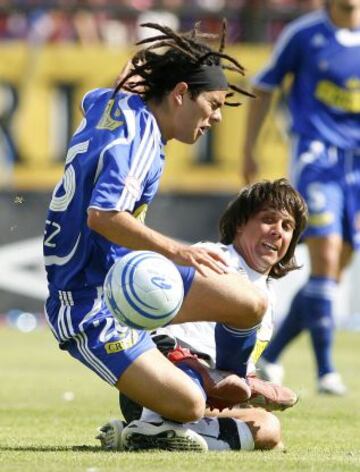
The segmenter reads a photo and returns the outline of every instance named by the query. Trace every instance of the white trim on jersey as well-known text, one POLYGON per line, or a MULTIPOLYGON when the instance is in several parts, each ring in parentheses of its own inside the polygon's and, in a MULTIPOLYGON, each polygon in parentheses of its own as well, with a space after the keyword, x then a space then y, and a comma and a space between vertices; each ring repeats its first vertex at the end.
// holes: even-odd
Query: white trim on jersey
POLYGON ((62 305, 69 306, 74 306, 73 296, 72 295, 71 291, 64 291, 58 290, 59 298, 62 305))
POLYGON ((69 335, 68 331, 66 327, 65 318, 65 312, 67 308, 66 305, 62 304, 59 310, 57 318, 57 331, 59 334, 60 341, 64 342, 65 341, 69 339, 69 335))
MULTIPOLYGON (((124 144, 128 144, 134 140, 135 134, 135 116, 133 111, 128 109, 123 109, 123 113, 125 117, 126 125, 127 125, 128 133, 127 137, 123 136, 113 141, 106 146, 102 151, 99 158, 97 167, 94 179, 94 183, 96 182, 103 168, 103 163, 105 152, 111 148, 117 145, 124 144)), ((130 98, 127 98, 126 100, 126 101, 130 98)))
POLYGON ((66 310, 66 321, 68 328, 68 329, 70 336, 71 337, 75 336, 75 332, 73 327, 71 313, 71 309, 69 305, 66 310))
POLYGON ((65 161, 65 165, 69 165, 72 161, 76 156, 78 154, 87 153, 90 141, 91 140, 87 140, 76 144, 70 147, 68 150, 65 161))
POLYGON ((46 308, 46 306, 44 306, 44 314, 47 321, 48 325, 50 328, 53 334, 57 341, 59 341, 59 338, 56 332, 56 331, 50 321, 46 308))
POLYGON ((225 331, 227 331, 233 335, 233 336, 241 338, 241 337, 245 337, 252 333, 260 328, 261 324, 261 322, 253 327, 248 329, 240 329, 229 326, 224 324, 222 325, 225 331))
POLYGON ((87 119, 84 117, 81 121, 79 125, 75 131, 73 135, 74 136, 78 134, 85 129, 85 128, 87 124, 87 119))
POLYGON ((56 186, 53 192, 53 195, 49 207, 49 209, 55 212, 61 212, 66 210, 69 204, 73 198, 75 194, 76 188, 76 178, 75 171, 72 165, 69 165, 66 169, 62 179, 56 186), (60 186, 63 186, 65 193, 59 197, 55 196, 60 186))
POLYGON ((92 307, 90 311, 87 313, 79 324, 79 328, 82 332, 84 323, 85 323, 90 319, 101 309, 102 303, 102 297, 103 289, 101 286, 97 287, 97 294, 92 307))
POLYGON ((310 13, 291 23, 284 30, 283 34, 281 34, 274 48, 268 64, 257 74, 254 77, 251 81, 252 85, 264 90, 272 90, 277 87, 277 85, 272 87, 267 84, 262 82, 261 79, 268 71, 273 68, 285 48, 298 31, 314 25, 323 22, 327 19, 327 13, 323 10, 310 13))
POLYGON ((74 339, 77 345, 79 351, 87 361, 100 376, 106 381, 112 385, 116 383, 118 379, 115 376, 102 362, 101 360, 96 357, 88 347, 88 341, 87 337, 85 333, 79 333, 74 339))
POLYGON ((80 106, 82 113, 85 114, 84 103, 89 94, 90 94, 96 91, 102 89, 98 87, 97 88, 90 90, 84 94, 84 95, 81 101, 80 106))
POLYGON ((339 30, 335 33, 336 41, 344 47, 358 47, 360 44, 360 32, 358 31, 354 31, 347 29, 344 28, 339 30))
POLYGON ((317 11, 307 15, 292 23, 284 30, 284 34, 282 34, 277 42, 272 55, 272 62, 276 62, 278 58, 287 45, 294 36, 300 31, 313 26, 317 23, 321 23, 327 18, 327 14, 323 11, 317 11))
POLYGON ((327 283, 321 284, 315 284, 317 283, 311 284, 312 283, 307 284, 304 288, 304 294, 317 297, 325 298, 329 300, 333 300, 336 294, 337 288, 335 282, 334 283, 326 284, 327 283))
MULTIPOLYGON (((157 125, 155 119, 149 116, 142 139, 131 165, 127 178, 133 179, 140 184, 145 177, 151 166, 156 155, 157 150, 156 148, 161 143, 157 142, 158 134, 156 133, 157 125), (154 135, 154 130, 156 134, 154 135)), ((139 196, 125 186, 121 195, 116 205, 116 210, 121 211, 128 210, 132 211, 139 196)))
POLYGON ((60 265, 60 266, 64 265, 72 258, 76 251, 80 241, 81 236, 81 232, 79 234, 75 243, 75 244, 70 252, 65 256, 58 256, 54 255, 50 256, 44 256, 45 265, 47 266, 52 265, 60 265))

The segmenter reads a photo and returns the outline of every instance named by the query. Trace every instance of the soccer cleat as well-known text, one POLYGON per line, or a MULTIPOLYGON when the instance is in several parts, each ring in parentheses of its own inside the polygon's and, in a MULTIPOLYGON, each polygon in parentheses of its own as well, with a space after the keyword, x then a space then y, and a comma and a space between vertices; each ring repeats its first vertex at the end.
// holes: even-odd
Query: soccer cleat
POLYGON ((98 428, 99 433, 96 437, 96 439, 99 439, 101 443, 101 448, 107 450, 117 450, 122 451, 121 435, 126 423, 120 420, 112 420, 104 425, 98 428))
POLYGON ((246 379, 251 389, 251 396, 247 403, 249 405, 256 407, 261 407, 269 411, 284 410, 295 405, 298 400, 297 394, 288 388, 277 384, 260 379, 255 376, 249 375, 246 379))
POLYGON ((257 376, 263 380, 269 381, 278 385, 282 385, 284 378, 284 369, 282 365, 275 363, 268 362, 264 358, 260 358, 256 364, 257 376))
POLYGON ((335 372, 331 372, 321 376, 318 380, 318 391, 319 393, 332 395, 341 396, 345 395, 347 393, 347 389, 343 382, 341 377, 339 373, 335 372))
POLYGON ((129 451, 152 450, 154 449, 172 451, 183 451, 206 452, 208 448, 206 441, 197 433, 178 423, 167 421, 163 421, 159 423, 152 423, 139 420, 135 420, 123 429, 121 436, 122 445, 124 450, 129 451))
POLYGON ((209 368, 198 359, 196 355, 192 354, 189 349, 178 347, 168 354, 169 360, 175 364, 185 363, 201 376, 203 388, 207 396, 207 403, 211 410, 215 408, 221 410, 225 408, 231 408, 236 405, 246 402, 250 398, 251 394, 250 388, 245 380, 237 375, 229 372, 209 368))

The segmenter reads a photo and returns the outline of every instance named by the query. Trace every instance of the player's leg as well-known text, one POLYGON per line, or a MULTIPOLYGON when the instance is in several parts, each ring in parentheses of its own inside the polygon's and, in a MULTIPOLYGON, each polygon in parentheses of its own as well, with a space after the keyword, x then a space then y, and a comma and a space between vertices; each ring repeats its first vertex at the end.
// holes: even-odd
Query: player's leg
POLYGON ((339 261, 342 245, 342 239, 337 235, 332 235, 327 237, 309 238, 306 241, 308 247, 311 264, 311 274, 305 286, 301 288, 294 298, 288 314, 264 354, 264 359, 271 363, 275 363, 278 357, 286 345, 293 340, 300 331, 305 328, 309 329, 314 340, 314 347, 318 364, 319 376, 333 370, 331 365, 330 356, 333 332, 333 304, 337 282, 335 277, 338 272, 339 261))
POLYGON ((144 353, 140 356, 125 370, 116 383, 116 387, 123 393, 139 404, 151 410, 155 411, 160 415, 175 421, 183 423, 196 420, 203 416, 205 407, 205 398, 200 385, 196 385, 192 379, 181 370, 177 368, 169 361, 155 348, 144 353))
POLYGON ((242 377, 245 377, 247 373, 248 362, 256 343, 258 327, 251 328, 247 330, 240 330, 221 323, 217 323, 215 329, 216 355, 216 367, 219 369, 231 371, 242 377))
POLYGON ((188 376, 175 366, 158 351, 147 332, 120 327, 111 315, 107 312, 107 308, 103 305, 102 309, 109 316, 97 320, 96 326, 83 330, 80 341, 76 339, 69 342, 67 346, 68 352, 112 385, 136 402, 172 420, 182 422, 194 421, 203 416, 205 408, 205 394, 202 388, 200 380, 194 376, 188 376))
POLYGON ((311 238, 307 241, 312 267, 312 272, 307 285, 306 298, 308 309, 305 314, 305 326, 310 332, 316 360, 320 385, 322 377, 330 373, 335 372, 332 356, 332 351, 334 339, 334 331, 335 329, 333 311, 334 303, 338 284, 337 277, 339 271, 340 259, 343 243, 341 238, 337 235, 332 235, 325 238, 311 238))
POLYGON ((175 319, 175 323, 190 321, 218 321, 215 332, 216 350, 216 364, 219 369, 231 371, 243 377, 245 376, 247 363, 256 341, 256 333, 266 308, 266 301, 255 286, 242 276, 235 273, 219 275, 209 271, 208 278, 196 274, 187 298, 180 312, 175 319), (244 362, 238 363, 240 357, 244 362))
POLYGON ((340 259, 344 263, 351 259, 349 246, 344 247, 342 239, 337 235, 331 235, 327 237, 307 239, 312 270, 309 279, 293 300, 289 313, 281 325, 274 338, 264 353, 264 359, 259 363, 262 376, 276 382, 276 372, 272 376, 272 371, 279 356, 283 350, 303 328, 309 330, 311 337, 317 365, 317 374, 319 381, 319 390, 324 393, 345 394, 345 388, 333 364, 332 353, 334 338, 334 325, 333 310, 341 264, 340 259))
POLYGON ((175 318, 173 323, 180 323, 192 321, 212 321, 225 323, 235 328, 249 330, 260 323, 267 307, 267 302, 265 296, 250 281, 240 274, 230 273, 220 275, 208 270, 206 277, 196 273, 190 289, 181 309, 175 318))
POLYGON ((309 249, 311 272, 309 279, 296 295, 294 299, 289 312, 274 338, 265 352, 263 359, 268 365, 263 362, 262 370, 269 373, 281 352, 299 333, 303 329, 308 329, 311 334, 316 358, 318 365, 318 377, 334 371, 331 359, 331 350, 333 342, 334 323, 333 318, 333 307, 343 243, 343 217, 345 205, 344 189, 342 184, 343 166, 342 156, 334 156, 335 150, 320 143, 312 142, 303 142, 300 146, 300 152, 297 166, 298 172, 298 187, 308 204, 309 210, 309 224, 304 234, 305 240, 309 249))
POLYGON ((130 450, 162 449, 173 450, 183 450, 181 441, 185 434, 192 432, 197 439, 195 443, 198 450, 201 437, 206 444, 208 450, 217 451, 268 449, 282 448, 280 421, 274 415, 258 408, 246 409, 235 408, 230 410, 225 410, 218 415, 208 411, 209 415, 198 421, 181 425, 177 425, 149 412, 140 419, 133 421, 121 431, 121 440, 119 440, 120 433, 116 434, 118 440, 106 443, 130 450))
POLYGON ((49 297, 46 306, 46 311, 49 322, 54 334, 60 343, 60 347, 93 371, 108 383, 115 386, 137 402, 173 420, 182 422, 193 421, 203 416, 205 408, 205 396, 198 376, 194 375, 190 377, 177 368, 158 351, 148 332, 135 330, 119 325, 107 308, 100 292, 96 299, 91 298, 79 299, 75 293, 66 292, 69 303, 65 301, 63 295, 49 297))
POLYGON ((260 408, 234 408, 230 410, 225 410, 217 415, 219 418, 224 417, 230 417, 245 423, 250 431, 254 442, 254 448, 263 450, 270 449, 282 449, 284 446, 281 437, 281 427, 279 419, 273 414, 260 408))
MULTIPOLYGON (((194 421, 203 416, 206 402, 206 395, 203 389, 201 376, 195 371, 185 373, 180 369, 176 367, 157 349, 148 332, 129 330, 132 336, 132 340, 126 343, 122 343, 115 353, 116 348, 110 350, 109 345, 116 346, 118 342, 118 323, 114 321, 114 329, 108 329, 107 336, 108 340, 105 345, 106 355, 103 350, 103 341, 99 336, 97 343, 93 344, 92 351, 93 355, 104 362, 116 378, 114 385, 117 389, 138 403, 149 409, 154 410, 160 415, 175 421, 182 422, 194 421)), ((107 319, 113 320, 104 305, 103 311, 109 315, 107 319)), ((96 338, 96 332, 91 335, 96 338)), ((111 321, 107 321, 110 327, 111 321)))
POLYGON ((352 247, 348 242, 344 241, 343 240, 342 250, 340 255, 340 259, 338 271, 336 278, 338 282, 340 282, 344 271, 351 263, 354 255, 354 251, 352 247))

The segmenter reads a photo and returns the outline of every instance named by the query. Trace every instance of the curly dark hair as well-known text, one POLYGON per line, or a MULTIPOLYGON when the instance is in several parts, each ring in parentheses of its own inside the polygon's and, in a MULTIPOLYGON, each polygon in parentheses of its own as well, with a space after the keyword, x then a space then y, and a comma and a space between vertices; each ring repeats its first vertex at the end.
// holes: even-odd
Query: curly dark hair
MULTIPOLYGON (((213 49, 205 41, 211 39, 217 39, 217 35, 203 33, 199 31, 199 23, 196 23, 192 31, 180 34, 174 32, 171 28, 153 23, 145 23, 140 26, 151 28, 161 33, 155 36, 139 41, 137 45, 149 43, 148 47, 137 52, 132 59, 132 69, 117 85, 114 91, 114 95, 121 89, 137 93, 146 101, 150 99, 161 101, 164 96, 173 89, 179 81, 179 77, 185 77, 205 66, 219 66, 223 69, 227 69, 245 76, 245 69, 236 59, 224 53, 226 33, 226 22, 224 19, 218 51, 213 49), (129 86, 134 75, 141 79, 129 86)), ((252 93, 234 84, 228 83, 229 92, 225 95, 227 99, 233 96, 234 92, 251 97, 255 97, 252 93)), ((189 84, 189 95, 194 99, 203 91, 202 87, 189 84)), ((229 106, 239 106, 241 102, 232 102, 226 101, 225 104, 229 106)))
POLYGON ((268 276, 276 279, 282 277, 291 271, 301 267, 296 264, 295 254, 295 248, 306 226, 308 219, 308 213, 307 206, 303 198, 292 186, 287 179, 282 178, 272 181, 264 180, 244 187, 233 201, 229 204, 221 218, 219 224, 221 239, 222 244, 232 244, 234 240, 237 228, 247 223, 250 218, 266 207, 272 208, 276 210, 285 210, 294 218, 295 226, 292 239, 288 250, 283 259, 273 266, 268 276))

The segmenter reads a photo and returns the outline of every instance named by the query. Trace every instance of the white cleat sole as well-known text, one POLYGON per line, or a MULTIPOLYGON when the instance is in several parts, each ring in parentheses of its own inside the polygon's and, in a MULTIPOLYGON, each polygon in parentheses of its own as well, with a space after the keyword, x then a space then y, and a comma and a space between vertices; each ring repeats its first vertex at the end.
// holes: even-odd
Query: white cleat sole
POLYGON ((154 449, 172 451, 182 451, 207 452, 208 448, 206 441, 197 433, 178 424, 167 421, 157 424, 135 420, 126 427, 122 433, 122 443, 124 450, 131 451, 150 450, 154 449))

